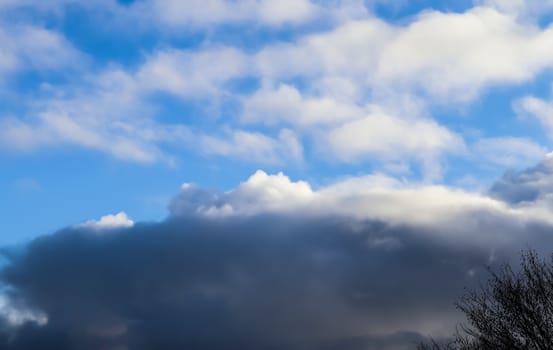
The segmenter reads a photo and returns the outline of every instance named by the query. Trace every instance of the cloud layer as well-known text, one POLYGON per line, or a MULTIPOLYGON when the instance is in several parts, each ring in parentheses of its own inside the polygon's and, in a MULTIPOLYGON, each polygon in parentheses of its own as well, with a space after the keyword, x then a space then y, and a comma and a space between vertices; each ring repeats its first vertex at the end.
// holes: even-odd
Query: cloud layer
MULTIPOLYGON (((425 336, 447 337, 461 318, 452 304, 466 286, 474 286, 487 276, 486 267, 517 259, 518 251, 526 246, 537 246, 541 252, 552 248, 550 211, 535 196, 524 204, 505 202, 480 194, 434 186, 403 184, 382 175, 349 179, 318 189, 303 181, 294 182, 283 174, 270 175, 259 171, 242 184, 229 192, 216 192, 185 184, 172 202, 170 216, 162 222, 133 224, 123 213, 69 228, 34 240, 21 251, 4 250, 7 263, 0 276, 4 284, 3 325, 0 340, 3 349, 19 349, 40 344, 43 349, 182 349, 259 349, 408 349, 425 336)), ((544 173, 531 169, 516 176, 538 178, 544 173)), ((494 187, 493 193, 510 193, 494 187)))
MULTIPOLYGON (((4 248, 0 283, 0 349, 231 349, 341 349, 408 349, 427 335, 446 338, 462 318, 452 305, 465 286, 475 286, 487 276, 486 267, 515 261, 521 248, 535 247, 543 253, 553 250, 552 154, 548 155, 547 138, 553 139, 553 101, 541 90, 553 68, 553 26, 546 18, 553 8, 551 2, 481 0, 454 11, 447 8, 410 10, 409 1, 397 6, 398 19, 391 13, 389 1, 333 0, 191 0, 87 1, 61 0, 44 2, 0 0, 0 99, 7 102, 0 105, 0 151, 12 154, 44 152, 91 150, 122 160, 152 166, 159 162, 197 178, 214 178, 224 187, 246 169, 267 167, 285 172, 258 171, 227 192, 185 183, 169 204, 169 217, 157 222, 134 222, 124 211, 70 226, 15 248, 4 248), (541 160, 540 164, 522 171, 510 169, 486 190, 476 193, 447 185, 470 173, 473 168, 517 168, 541 160), (285 173, 303 173, 311 182, 289 178, 285 173), (331 180, 353 169, 358 175, 331 180), (477 110, 479 104, 487 106, 477 115, 465 115, 477 110)), ((113 162, 104 183, 138 170, 113 162)), ((36 174, 17 174, 18 179, 35 179, 46 198, 52 184, 36 174)), ((140 180, 171 182, 172 176, 151 180, 151 171, 140 180)), ((115 188, 91 180, 90 188, 115 188)), ((60 174, 55 164, 49 163, 53 178, 60 174)), ((63 158, 63 172, 74 166, 63 158)))
MULTIPOLYGON (((136 1, 125 4, 106 0, 82 4, 66 0, 35 7, 30 2, 2 2, 0 21, 0 36, 6 38, 0 72, 10 87, 21 74, 53 74, 58 78, 33 81, 33 102, 0 114, 0 149, 29 152, 48 147, 74 145, 103 152, 120 159, 143 163, 165 162, 171 164, 186 152, 264 165, 310 163, 325 159, 338 164, 377 164, 401 163, 409 168, 422 169, 422 176, 434 181, 443 178, 448 158, 465 157, 476 163, 483 161, 477 154, 491 142, 483 133, 475 140, 467 140, 465 129, 434 114, 436 107, 470 105, 494 88, 519 86, 533 81, 553 67, 553 33, 550 25, 541 25, 533 13, 539 8, 544 14, 550 6, 535 4, 508 6, 504 1, 480 1, 460 12, 422 11, 398 22, 379 17, 370 4, 354 0, 326 2, 304 0, 276 5, 267 1, 232 1, 220 0, 181 2, 136 1), (12 21, 9 15, 49 17, 63 22, 63 15, 72 8, 89 13, 89 21, 106 23, 106 31, 125 43, 134 35, 139 46, 122 61, 82 53, 82 42, 67 39, 62 32, 12 21), (250 43, 237 40, 234 31, 253 26, 250 43), (137 29, 135 34, 123 32, 113 19, 137 29), (142 43, 152 34, 154 45, 142 43), (69 67, 78 74, 66 75, 69 67)), ((532 161, 543 147, 526 135, 492 135, 503 144, 525 143, 515 160, 532 161)), ((518 104, 549 128, 547 101, 527 96, 518 104)), ((491 155, 490 164, 511 165, 513 160, 491 155)))

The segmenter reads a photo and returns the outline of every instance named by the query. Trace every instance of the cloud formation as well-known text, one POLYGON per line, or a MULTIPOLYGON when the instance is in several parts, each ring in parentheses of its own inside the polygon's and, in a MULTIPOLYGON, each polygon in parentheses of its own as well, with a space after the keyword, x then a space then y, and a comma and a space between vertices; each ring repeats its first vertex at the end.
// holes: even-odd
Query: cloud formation
MULTIPOLYGON (((486 266, 515 260, 520 249, 528 245, 547 251, 553 247, 551 211, 544 215, 542 202, 528 198, 525 204, 503 201, 480 194, 426 185, 408 185, 382 175, 347 179, 316 190, 305 181, 293 181, 283 174, 270 175, 260 171, 229 192, 216 192, 185 183, 172 203, 170 216, 162 222, 131 224, 124 214, 106 217, 97 222, 65 228, 51 235, 37 238, 20 251, 4 250, 7 262, 0 275, 5 291, 0 346, 6 349, 27 348, 39 342, 44 349, 149 349, 153 348, 238 349, 409 349, 417 341, 430 334, 436 337, 448 336, 461 317, 452 304, 466 286, 474 286, 487 276, 486 266), (110 234, 96 234, 102 223, 126 223, 110 226, 110 234)), ((495 188, 491 192, 508 194, 508 190, 495 188)), ((517 176, 538 172, 531 169, 517 176)))
POLYGON ((549 204, 551 195, 553 192, 553 154, 548 154, 547 157, 535 166, 520 172, 508 171, 499 179, 494 183, 490 190, 490 194, 507 202, 515 204, 533 203, 541 201, 549 204))
POLYGON ((120 212, 115 215, 111 214, 103 216, 98 220, 88 220, 76 226, 79 228, 86 229, 103 231, 104 230, 111 230, 121 228, 126 228, 134 226, 134 221, 129 218, 125 212, 120 212))
MULTIPOLYGON (((62 16, 72 6, 89 12, 93 23, 100 19, 119 18, 137 31, 138 41, 144 36, 144 28, 156 27, 154 46, 140 49, 130 65, 88 57, 92 63, 78 77, 41 85, 34 102, 0 117, 0 147, 4 150, 31 152, 46 146, 59 147, 74 145, 107 153, 119 159, 149 164, 160 161, 172 164, 183 151, 236 159, 260 164, 297 163, 298 159, 319 161, 322 154, 333 157, 331 162, 385 164, 396 162, 421 168, 427 179, 440 180, 449 159, 465 152, 463 129, 432 114, 435 106, 471 104, 493 87, 518 85, 531 81, 552 67, 553 30, 519 14, 549 8, 530 3, 508 7, 504 1, 481 1, 461 12, 423 11, 399 22, 389 21, 371 12, 371 4, 347 0, 331 2, 294 1, 292 6, 285 2, 212 0, 205 2, 163 2, 147 0, 124 4, 107 0, 82 4, 66 0, 37 7, 28 2, 2 2, 3 13, 26 13, 38 16, 62 16), (253 45, 221 35, 218 29, 251 26, 255 24, 253 45), (200 37, 187 45, 181 45, 181 32, 200 37), (140 13, 149 13, 148 21, 140 13)), ((60 32, 31 25, 13 24, 6 15, 0 23, 0 35, 8 38, 0 70, 7 72, 54 70, 67 67, 87 56, 60 32)), ((496 135, 493 145, 517 142, 524 147, 514 158, 533 161, 541 146, 522 141, 522 136, 496 135)), ((528 97, 522 105, 545 125, 549 126, 547 102, 528 97)), ((491 155, 490 163, 504 165, 515 159, 491 155)), ((478 147, 488 146, 492 140, 475 140, 478 147)), ((105 30, 110 33, 121 30, 111 24, 105 30)))
POLYGON ((86 61, 86 56, 80 52, 61 34, 55 31, 43 28, 39 26, 28 24, 16 24, 14 25, 7 23, 0 18, 0 83, 5 83, 5 80, 13 76, 17 73, 33 71, 56 71, 61 72, 74 70, 84 65, 86 61))
POLYGON ((389 228, 381 224, 364 223, 354 229, 346 222, 336 219, 304 220, 298 217, 276 216, 272 217, 218 221, 191 219, 174 219, 160 224, 139 226, 106 236, 95 235, 85 230, 68 230, 32 242, 24 255, 13 260, 2 276, 18 295, 48 315, 48 324, 40 326, 26 325, 34 330, 26 335, 26 327, 7 328, 5 332, 14 332, 2 348, 16 348, 17 344, 49 335, 51 342, 65 345, 57 349, 92 348, 96 346, 111 349, 187 348, 214 349, 223 346, 230 349, 254 349, 258 347, 296 349, 313 348, 354 349, 361 345, 376 348, 373 338, 385 346, 413 340, 430 332, 446 332, 445 325, 452 326, 455 318, 450 299, 469 279, 468 270, 484 264, 485 254, 467 259, 461 264, 453 264, 451 251, 428 247, 421 242, 411 242, 409 230, 389 228), (431 284, 437 278, 451 278, 451 274, 458 280, 431 294, 417 285, 431 284), (383 280, 383 271, 390 277, 383 280))

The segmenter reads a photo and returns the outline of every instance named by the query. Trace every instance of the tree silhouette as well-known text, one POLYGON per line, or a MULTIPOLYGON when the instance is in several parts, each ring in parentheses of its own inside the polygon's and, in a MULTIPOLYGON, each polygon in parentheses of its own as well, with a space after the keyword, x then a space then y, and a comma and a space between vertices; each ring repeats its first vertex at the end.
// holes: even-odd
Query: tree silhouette
POLYGON ((498 273, 490 271, 491 276, 487 283, 477 290, 470 290, 455 304, 465 315, 467 324, 461 326, 450 342, 445 344, 440 344, 435 341, 418 345, 418 350, 494 350, 509 349, 540 350, 553 349, 553 254, 548 262, 539 258, 535 251, 522 252, 520 270, 514 271, 508 263, 502 267, 498 273))

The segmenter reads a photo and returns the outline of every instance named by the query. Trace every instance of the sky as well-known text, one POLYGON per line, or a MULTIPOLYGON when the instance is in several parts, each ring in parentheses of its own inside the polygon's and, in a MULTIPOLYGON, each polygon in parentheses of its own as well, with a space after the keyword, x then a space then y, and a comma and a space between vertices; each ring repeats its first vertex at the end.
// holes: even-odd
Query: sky
POLYGON ((0 0, 0 248, 4 260, 0 274, 0 349, 27 349, 38 344, 56 349, 261 349, 407 349, 424 337, 447 338, 462 318, 452 304, 466 286, 475 286, 486 277, 486 267, 517 261, 521 249, 532 248, 549 255, 553 242, 553 0, 394 1, 384 0, 93 0, 84 2, 72 0, 0 0))

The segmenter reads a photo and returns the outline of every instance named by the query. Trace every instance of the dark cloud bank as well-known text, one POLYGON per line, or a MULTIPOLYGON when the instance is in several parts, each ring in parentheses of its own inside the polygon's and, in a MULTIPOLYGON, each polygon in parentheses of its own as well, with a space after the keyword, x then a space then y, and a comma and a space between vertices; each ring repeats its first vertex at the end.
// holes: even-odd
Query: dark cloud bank
MULTIPOLYGON (((505 240, 453 239, 446 228, 420 228, 367 220, 352 220, 344 216, 259 215, 245 217, 208 218, 198 215, 173 215, 162 223, 138 224, 131 228, 103 231, 74 227, 31 241, 22 253, 4 252, 9 261, 0 276, 15 307, 39 310, 49 317, 45 325, 30 321, 18 326, 4 322, 0 334, 0 349, 120 349, 275 350, 326 349, 330 350, 409 349, 430 332, 440 337, 454 330, 454 325, 462 319, 452 304, 466 286, 473 286, 486 276, 486 265, 516 259, 519 250, 536 245, 543 253, 553 248, 552 229, 544 224, 528 224, 505 232, 505 240)), ((495 225, 484 225, 481 232, 470 232, 470 237, 486 236, 495 225)))
POLYGON ((537 165, 522 172, 510 171, 506 172, 502 178, 497 181, 490 190, 491 194, 501 199, 511 203, 531 202, 553 194, 553 155, 548 155, 548 157, 537 165))

